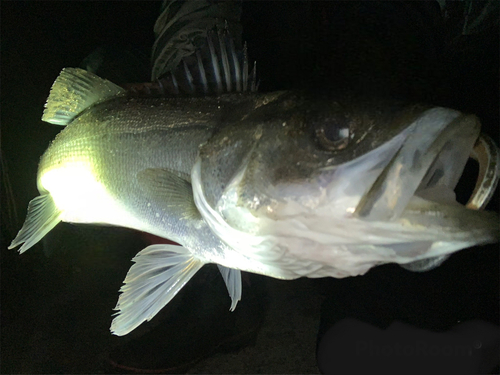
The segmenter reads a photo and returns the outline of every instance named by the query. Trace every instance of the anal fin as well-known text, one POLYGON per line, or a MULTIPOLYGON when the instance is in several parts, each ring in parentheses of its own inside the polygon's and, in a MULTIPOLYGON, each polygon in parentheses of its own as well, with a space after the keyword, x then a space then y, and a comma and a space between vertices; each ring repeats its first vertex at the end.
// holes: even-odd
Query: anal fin
POLYGON ((135 263, 128 272, 121 289, 122 293, 115 308, 117 317, 113 321, 110 329, 113 334, 120 336, 125 335, 133 330, 145 321, 151 320, 182 288, 196 273, 205 263, 195 259, 190 252, 181 246, 164 244, 150 246, 141 251, 132 259, 135 263))
POLYGON ((22 245, 18 252, 22 253, 30 248, 38 242, 61 221, 60 218, 62 213, 56 206, 51 195, 47 193, 37 197, 29 202, 27 216, 25 222, 17 235, 8 248, 11 249, 16 247, 22 244, 22 245))

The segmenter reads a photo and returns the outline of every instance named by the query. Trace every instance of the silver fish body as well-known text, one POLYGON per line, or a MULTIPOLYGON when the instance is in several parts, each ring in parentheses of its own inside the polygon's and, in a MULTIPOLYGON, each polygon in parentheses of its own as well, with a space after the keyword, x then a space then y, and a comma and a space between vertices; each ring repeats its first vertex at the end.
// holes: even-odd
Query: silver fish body
MULTIPOLYGON (((60 211, 62 221, 81 223, 104 223, 137 229, 180 242, 185 236, 184 229, 180 230, 181 217, 175 216, 175 212, 165 212, 153 201, 155 192, 149 186, 162 171, 189 182, 189 175, 197 155, 199 145, 209 139, 217 125, 222 100, 198 99, 147 99, 119 97, 97 105, 81 114, 58 135, 41 158, 38 175, 39 192, 51 194, 60 211), (191 108, 187 112, 178 108, 191 108)), ((170 201, 167 195, 165 201, 170 201)))
MULTIPOLYGON (((236 122, 252 108, 267 100, 265 94, 229 94, 216 97, 184 98, 134 98, 120 95, 91 106, 75 117, 57 136, 41 158, 38 170, 37 184, 42 197, 53 202, 54 225, 60 222, 106 224, 132 228, 176 241, 196 253, 200 260, 222 263, 229 248, 215 236, 196 210, 192 198, 190 180, 190 173, 198 154, 199 146, 205 142, 226 123, 236 122)), ((21 230, 11 248, 27 239, 20 252, 24 251, 34 244, 31 233, 21 230)), ((44 233, 50 228, 41 228, 44 233)))
MULTIPOLYGON (((393 262, 405 265, 429 259, 443 259, 453 252, 470 246, 498 241, 498 217, 492 213, 466 208, 455 201, 453 191, 480 133, 478 118, 450 109, 376 102, 340 101, 299 92, 290 92, 226 94, 212 97, 186 97, 148 99, 127 97, 122 89, 85 71, 66 68, 55 82, 44 115, 45 121, 67 126, 56 138, 42 157, 39 168, 38 187, 41 195, 30 202, 26 222, 10 247, 21 245, 21 253, 31 247, 60 221, 111 224, 137 229, 176 241, 183 246, 163 245, 149 246, 137 255, 126 279, 116 308, 119 312, 111 327, 113 333, 123 335, 154 316, 205 263, 217 263, 228 288, 233 310, 241 296, 240 269, 286 280, 301 277, 343 277, 363 274, 376 265, 393 262)), ((498 179, 498 160, 494 160, 484 174, 491 178, 486 197, 498 179)), ((416 269, 430 269, 428 265, 418 265, 416 269)))
POLYGON ((247 112, 267 101, 265 94, 236 94, 194 98, 129 98, 123 89, 86 71, 68 68, 63 71, 54 84, 43 117, 44 121, 66 126, 51 144, 40 160, 37 182, 40 196, 30 202, 26 221, 9 248, 20 246, 21 253, 33 246, 60 221, 116 225, 136 229, 174 240, 183 246, 156 245, 146 248, 134 259, 136 263, 125 282, 117 308, 122 313, 114 320, 112 331, 117 334, 125 334, 156 314, 205 263, 217 262, 228 287, 234 309, 241 295, 241 279, 239 270, 224 268, 229 253, 233 253, 244 263, 247 257, 232 249, 213 233, 195 207, 190 180, 190 173, 200 146, 225 124, 239 121, 247 112), (145 284, 140 286, 127 284, 131 279, 145 284), (151 293, 151 282, 155 283, 155 293, 151 293))

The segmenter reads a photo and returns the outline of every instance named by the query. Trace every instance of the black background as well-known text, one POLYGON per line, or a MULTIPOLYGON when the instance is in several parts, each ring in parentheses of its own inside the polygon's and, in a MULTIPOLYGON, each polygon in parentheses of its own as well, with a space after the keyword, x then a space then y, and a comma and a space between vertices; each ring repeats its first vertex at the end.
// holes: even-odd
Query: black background
MULTIPOLYGON (((159 2, 1 2, 1 109, 2 153, 17 204, 19 218, 2 217, 2 308, 2 373, 72 373, 105 372, 105 353, 112 344, 108 329, 118 289, 130 264, 130 259, 144 244, 130 231, 107 228, 90 229, 62 224, 46 240, 58 249, 48 258, 39 244, 21 256, 5 247, 22 223, 29 200, 36 196, 36 173, 38 159, 60 128, 44 123, 40 119, 50 87, 62 68, 76 66, 96 47, 102 45, 131 48, 148 56, 154 39, 152 29, 159 10, 159 2)), ((251 57, 257 61, 261 91, 291 88, 323 89, 337 93, 352 92, 426 102, 477 114, 483 122, 483 131, 498 140, 499 108, 498 81, 498 27, 460 40, 451 47, 449 43, 457 29, 439 21, 437 5, 402 7, 395 3, 286 2, 244 3, 242 22, 251 57)), ((384 305, 386 316, 430 329, 445 330, 461 321, 475 318, 498 323, 498 245, 491 245, 461 251, 436 270, 422 274, 412 274, 393 265, 378 267, 361 278, 312 282, 322 293, 343 296, 339 301, 351 298, 353 303, 384 305)), ((225 368, 227 372, 255 372, 252 363, 243 368, 225 368)), ((288 340, 282 340, 275 352, 290 350, 288 340)), ((278 366, 261 372, 285 372, 287 368, 278 366)), ((488 208, 498 210, 498 194, 488 208)), ((347 317, 352 315, 348 309, 339 307, 347 317)), ((297 307, 283 305, 283 312, 297 307)), ((289 282, 289 294, 297 282, 289 282)))

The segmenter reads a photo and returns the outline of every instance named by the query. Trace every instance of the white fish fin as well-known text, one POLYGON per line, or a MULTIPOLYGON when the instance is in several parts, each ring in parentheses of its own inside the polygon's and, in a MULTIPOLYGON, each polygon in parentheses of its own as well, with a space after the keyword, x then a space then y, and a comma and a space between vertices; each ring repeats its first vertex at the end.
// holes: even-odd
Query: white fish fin
POLYGON ((240 270, 228 268, 221 265, 218 265, 219 270, 224 280, 230 296, 232 301, 230 309, 232 311, 234 311, 239 300, 241 300, 242 290, 241 274, 240 270))
POLYGON ((189 177, 167 169, 161 169, 146 169, 141 171, 137 174, 137 178, 141 187, 151 201, 160 209, 167 211, 169 215, 178 219, 199 220, 201 217, 195 205, 193 196, 191 183, 185 179, 189 177))
POLYGON ((94 104, 119 95, 125 94, 126 90, 107 80, 101 78, 85 70, 77 68, 64 68, 53 84, 45 106, 46 107, 41 120, 54 124, 64 126, 68 124, 78 115, 87 108, 94 104))
POLYGON ((130 332, 144 322, 152 319, 182 288, 205 263, 194 258, 190 252, 181 246, 173 245, 159 244, 149 246, 140 252, 132 259, 135 263, 128 272, 121 289, 122 293, 115 308, 117 317, 113 319, 110 330, 115 335, 122 336, 130 332))
POLYGON ((257 91, 256 76, 256 64, 250 76, 248 72, 248 56, 246 52, 246 48, 242 51, 236 49, 234 40, 228 30, 213 31, 206 29, 199 34, 206 34, 206 40, 197 47, 189 39, 182 42, 188 44, 191 52, 185 56, 168 71, 164 71, 167 58, 170 66, 175 62, 173 54, 163 55, 156 61, 153 74, 154 81, 159 77, 158 82, 161 87, 162 93, 174 95, 182 94, 193 95, 219 94, 226 92, 257 91), (157 66, 162 72, 159 76, 155 70, 157 66))
POLYGON ((16 237, 8 248, 11 249, 23 244, 19 250, 20 253, 22 253, 30 248, 39 241, 62 220, 60 218, 62 213, 56 206, 51 195, 48 193, 37 197, 29 202, 27 216, 25 222, 16 237))
POLYGON ((409 271, 416 272, 422 272, 429 271, 436 268, 442 264, 446 260, 450 257, 450 254, 447 254, 434 257, 419 260, 408 263, 402 264, 398 264, 403 268, 409 271))
MULTIPOLYGON (((242 8, 241 2, 213 2, 209 0, 198 0, 200 1, 170 2, 164 6, 161 14, 155 22, 154 31, 156 40, 153 45, 151 58, 152 64, 152 81, 176 71, 180 75, 184 69, 181 61, 187 59, 186 63, 196 81, 199 72, 201 77, 206 76, 201 70, 211 70, 216 65, 222 69, 224 64, 230 71, 225 70, 233 76, 229 79, 226 75, 224 84, 229 82, 238 83, 241 79, 238 68, 241 64, 241 37, 242 31, 240 19, 242 8), (208 35, 212 29, 226 36, 230 34, 236 47, 233 55, 228 42, 225 47, 229 60, 225 63, 220 61, 217 55, 221 56, 221 51, 218 47, 219 40, 208 35), (211 55, 207 49, 207 38, 212 38, 216 48, 216 61, 211 61, 211 55), (204 68, 198 71, 196 59, 192 59, 199 51, 204 60, 204 68)), ((202 89, 209 90, 214 89, 205 85, 202 89)), ((212 87, 215 80, 209 83, 212 87)), ((212 77, 207 77, 210 81, 212 77)))

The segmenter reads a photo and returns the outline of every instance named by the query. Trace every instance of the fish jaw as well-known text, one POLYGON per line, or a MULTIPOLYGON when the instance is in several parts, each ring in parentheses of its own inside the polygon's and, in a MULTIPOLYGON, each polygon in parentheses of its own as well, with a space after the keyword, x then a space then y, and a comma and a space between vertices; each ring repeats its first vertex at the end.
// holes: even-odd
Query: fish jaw
POLYGON ((407 263, 448 254, 470 246, 499 241, 498 218, 494 213, 468 209, 456 202, 453 190, 458 182, 479 133, 479 123, 474 116, 466 116, 456 111, 435 107, 425 112, 396 137, 366 154, 345 164, 324 168, 312 178, 298 183, 273 186, 273 203, 253 209, 251 204, 241 204, 241 193, 245 188, 243 184, 259 178, 258 174, 250 177, 246 165, 242 165, 225 189, 215 207, 211 206, 204 195, 201 177, 202 160, 198 160, 192 174, 195 202, 202 215, 215 233, 235 251, 243 253, 261 265, 256 267, 252 262, 238 265, 240 269, 288 279, 304 276, 313 277, 343 277, 363 274, 376 265, 387 263, 407 263))
POLYGON ((444 199, 449 203, 455 203, 453 191, 463 171, 480 132, 480 123, 475 116, 462 115, 457 111, 441 108, 434 108, 427 111, 407 129, 404 143, 393 158, 358 204, 354 213, 358 216, 368 220, 392 220, 399 217, 410 200, 415 194, 432 199, 432 190, 438 190, 442 197, 434 197, 440 200, 444 199))

